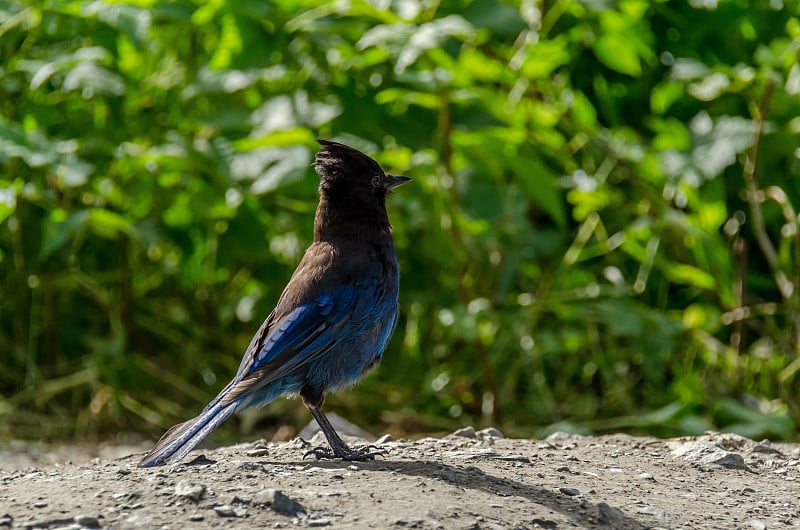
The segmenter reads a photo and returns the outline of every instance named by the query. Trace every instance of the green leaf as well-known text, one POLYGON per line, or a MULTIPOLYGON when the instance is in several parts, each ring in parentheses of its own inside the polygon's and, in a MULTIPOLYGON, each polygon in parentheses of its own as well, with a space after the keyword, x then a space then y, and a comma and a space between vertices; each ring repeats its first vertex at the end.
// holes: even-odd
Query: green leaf
POLYGON ((136 236, 136 232, 130 221, 121 215, 115 212, 105 209, 98 208, 90 210, 87 220, 90 227, 94 233, 103 238, 112 240, 117 239, 121 232, 129 236, 136 236))
POLYGON ((640 59, 634 42, 626 37, 623 33, 613 33, 598 36, 593 45, 593 50, 597 58, 607 67, 618 72, 635 77, 639 77, 642 73, 640 59))
POLYGON ((563 196, 557 186, 557 175, 541 162, 531 155, 526 156, 516 156, 509 160, 509 165, 513 170, 518 184, 528 198, 545 212, 561 227, 566 226, 566 215, 564 207, 563 196))
POLYGON ((568 64, 572 58, 570 54, 568 39, 562 35, 551 39, 538 41, 528 46, 521 71, 525 77, 535 79, 545 78, 552 74, 558 67, 568 64))
POLYGON ((239 140, 232 145, 239 151, 249 151, 265 147, 278 147, 300 145, 310 145, 314 143, 316 137, 308 129, 300 127, 290 129, 274 131, 258 137, 239 140))
POLYGON ((90 214, 90 210, 82 210, 71 215, 64 220, 58 212, 53 212, 44 223, 42 230, 42 241, 40 251, 40 258, 45 259, 63 247, 71 240, 75 238, 77 234, 84 226, 90 214))

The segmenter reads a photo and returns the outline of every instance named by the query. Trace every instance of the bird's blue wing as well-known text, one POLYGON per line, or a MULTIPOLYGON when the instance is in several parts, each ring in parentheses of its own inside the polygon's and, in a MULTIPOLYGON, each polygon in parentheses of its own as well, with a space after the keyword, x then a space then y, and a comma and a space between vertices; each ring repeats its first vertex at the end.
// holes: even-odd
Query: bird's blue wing
POLYGON ((275 360, 280 354, 290 348, 304 354, 311 353, 312 348, 306 347, 323 332, 342 324, 347 321, 353 316, 356 288, 355 284, 347 284, 331 292, 320 295, 311 302, 300 305, 279 322, 274 332, 270 333, 266 340, 255 356, 252 364, 252 368, 260 367, 275 360))
POLYGON ((253 339, 234 379, 220 395, 223 403, 228 403, 255 392, 288 375, 328 350, 345 338, 343 330, 350 322, 362 320, 372 307, 369 301, 359 301, 359 286, 354 283, 349 283, 319 295, 311 301, 297 306, 282 318, 268 322, 259 334, 253 339))

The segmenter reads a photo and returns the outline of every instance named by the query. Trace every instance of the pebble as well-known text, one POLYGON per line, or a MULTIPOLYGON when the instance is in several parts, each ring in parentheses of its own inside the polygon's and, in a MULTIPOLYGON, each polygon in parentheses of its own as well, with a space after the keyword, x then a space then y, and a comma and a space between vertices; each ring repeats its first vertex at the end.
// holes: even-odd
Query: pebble
POLYGON ((494 427, 490 427, 481 430, 476 433, 480 438, 485 439, 489 438, 504 439, 505 437, 501 431, 494 427))
POLYGON ((753 520, 749 521, 749 527, 755 530, 766 530, 767 527, 765 523, 759 520, 753 520))
POLYGON ((576 496, 580 495, 580 491, 574 488, 564 487, 560 487, 559 490, 562 494, 570 496, 576 496))
POLYGON ((74 522, 83 527, 94 528, 100 528, 100 523, 97 517, 92 516, 88 515, 78 515, 74 517, 74 522))
POLYGON ((289 516, 296 516, 307 513, 302 505, 288 497, 279 490, 273 489, 265 489, 256 494, 256 501, 268 505, 274 512, 289 516))
POLYGON ((422 526, 424 521, 421 519, 413 517, 405 517, 395 521, 392 525, 402 526, 412 528, 416 528, 422 526))
POLYGON ((311 446, 311 443, 300 437, 296 437, 282 445, 284 447, 290 449, 305 449, 311 446))
POLYGON ((199 522, 204 520, 204 516, 200 514, 194 514, 189 517, 189 521, 199 522))
POLYGON ((317 519, 313 519, 308 521, 308 526, 311 527, 318 527, 329 526, 333 523, 331 519, 324 518, 321 518, 317 519))
POLYGON ((777 448, 772 447, 772 443, 769 439, 764 439, 758 443, 753 447, 751 451, 754 452, 773 454, 784 456, 777 448))
POLYGON ((645 480, 648 480, 655 481, 655 480, 652 474, 645 472, 644 472, 637 475, 637 478, 645 480))
POLYGON ((47 502, 39 501, 41 502, 36 502, 34 505, 35 508, 43 508, 48 506, 48 504, 47 502))
POLYGON ((2 514, 4 515, 0 515, 0 526, 12 527, 13 523, 13 517, 9 514, 2 514))
POLYGON ((262 439, 263 440, 258 440, 252 443, 251 448, 245 451, 246 456, 254 457, 265 456, 269 454, 269 449, 266 441, 262 439))
POLYGON ((177 496, 184 497, 196 502, 202 498, 206 490, 206 486, 205 485, 188 480, 181 480, 177 485, 175 489, 175 495, 177 496))
POLYGON ((601 524, 614 526, 613 523, 618 520, 625 518, 625 514, 619 509, 611 506, 604 502, 601 502, 596 505, 596 520, 601 524))
POLYGON ((472 426, 468 426, 457 430, 450 434, 449 436, 457 437, 461 437, 473 439, 477 439, 478 438, 476 430, 472 426))
POLYGON ((225 504, 227 505, 220 505, 213 508, 216 513, 221 517, 245 517, 247 513, 246 509, 242 507, 235 507, 225 504))
POLYGON ((741 455, 726 450, 718 443, 702 441, 684 443, 672 450, 671 455, 676 458, 680 458, 689 462, 694 462, 702 464, 714 464, 729 468, 738 469, 748 469, 741 455))
POLYGON ((376 445, 379 445, 395 441, 395 437, 390 434, 384 434, 384 435, 377 439, 375 442, 376 445))

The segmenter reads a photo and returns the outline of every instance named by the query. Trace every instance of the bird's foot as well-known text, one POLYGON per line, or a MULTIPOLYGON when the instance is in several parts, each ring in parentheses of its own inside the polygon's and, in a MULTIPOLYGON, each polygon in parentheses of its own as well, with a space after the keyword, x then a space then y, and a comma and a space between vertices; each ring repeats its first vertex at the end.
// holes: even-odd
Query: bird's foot
POLYGON ((359 461, 374 460, 375 456, 384 455, 385 451, 373 445, 366 445, 350 447, 344 444, 333 448, 325 447, 316 447, 306 452, 303 457, 303 460, 312 454, 317 459, 334 459, 339 458, 348 461, 359 461))

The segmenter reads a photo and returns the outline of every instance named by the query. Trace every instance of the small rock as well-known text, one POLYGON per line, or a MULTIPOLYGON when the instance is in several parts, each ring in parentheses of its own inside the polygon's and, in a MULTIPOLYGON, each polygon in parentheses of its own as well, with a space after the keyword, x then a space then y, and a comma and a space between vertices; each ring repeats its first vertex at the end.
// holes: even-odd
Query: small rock
POLYGON ((625 514, 617 508, 611 507, 606 502, 601 502, 596 505, 596 521, 601 524, 614 526, 614 522, 625 518, 625 514))
POLYGON ((181 480, 177 485, 175 489, 175 496, 184 497, 196 502, 202 498, 206 490, 206 486, 205 485, 188 480, 181 480))
POLYGON ((751 528, 755 530, 766 530, 767 527, 765 523, 759 520, 752 520, 748 523, 750 527, 751 528))
POLYGON ((251 502, 250 498, 244 496, 240 496, 235 494, 230 497, 230 502, 223 502, 226 504, 250 504, 251 502))
POLYGON ((13 517, 9 514, 2 514, 4 515, 0 515, 0 526, 11 527, 13 524, 13 517))
POLYGON ((204 516, 200 514, 194 514, 189 517, 189 521, 197 522, 202 521, 204 520, 204 516))
POLYGON ((450 434, 449 436, 469 438, 474 439, 478 438, 476 431, 473 426, 469 426, 457 430, 450 434))
POLYGON ((256 448, 246 451, 246 453, 245 454, 250 457, 261 457, 269 455, 269 450, 265 447, 258 447, 260 448, 256 448))
POLYGON ((574 488, 564 487, 560 487, 559 490, 562 494, 570 496, 576 496, 580 495, 580 491, 574 488))
POLYGON ((645 472, 644 472, 637 475, 637 478, 645 480, 655 481, 655 480, 652 474, 645 472))
POLYGON ((236 516, 232 506, 228 505, 220 505, 213 508, 218 515, 222 517, 231 517, 236 516))
POLYGON ((332 524, 332 520, 330 519, 324 518, 320 518, 318 519, 313 519, 308 521, 308 526, 311 527, 319 527, 328 526, 332 524))
POLYGON ((34 505, 35 508, 43 508, 48 506, 48 504, 47 502, 39 501, 41 502, 36 502, 34 505))
POLYGON ((241 507, 235 507, 225 504, 227 505, 220 505, 213 508, 216 513, 221 517, 244 517, 247 513, 246 509, 241 507))
POLYGON ((703 464, 714 464, 729 468, 738 469, 748 469, 741 455, 726 450, 720 444, 713 442, 700 441, 683 443, 671 452, 673 457, 680 458, 689 462, 695 462, 703 464))
POLYGON ((92 516, 88 515, 78 515, 74 517, 74 522, 83 527, 94 528, 98 528, 101 526, 99 521, 97 517, 92 516))
POLYGON ((256 500, 269 506, 274 512, 289 516, 295 516, 306 513, 304 507, 299 503, 293 500, 278 490, 274 489, 266 489, 256 494, 256 500))
POLYGON ((777 448, 772 447, 772 443, 769 439, 764 439, 755 445, 751 450, 753 452, 772 454, 783 456, 783 454, 777 448))
POLYGON ((424 521, 422 519, 411 517, 405 517, 395 521, 392 525, 402 526, 412 528, 416 528, 422 526, 424 521))
POLYGON ((483 439, 489 438, 504 439, 505 437, 501 431, 493 427, 489 427, 481 430, 477 432, 478 436, 483 439))
POLYGON ((377 445, 386 444, 384 443, 392 442, 396 440, 395 437, 390 434, 387 433, 379 438, 374 442, 377 445))
POLYGON ((557 526, 556 522, 550 520, 542 519, 532 519, 533 528, 538 529, 552 530, 556 530, 557 526))
POLYGON ((285 443, 285 447, 292 449, 305 449, 311 446, 311 443, 300 437, 296 437, 291 440, 285 443))

